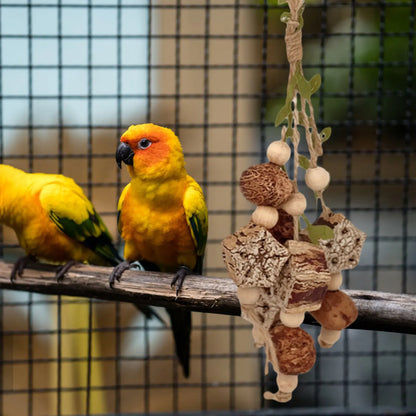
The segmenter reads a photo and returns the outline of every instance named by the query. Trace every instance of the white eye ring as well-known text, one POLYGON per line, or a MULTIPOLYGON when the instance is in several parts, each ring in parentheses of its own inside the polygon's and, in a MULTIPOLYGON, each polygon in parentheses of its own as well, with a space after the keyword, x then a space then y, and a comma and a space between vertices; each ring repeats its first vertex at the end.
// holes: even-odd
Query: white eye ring
POLYGON ((145 138, 142 138, 138 143, 137 147, 139 148, 137 149, 143 149, 141 150, 148 148, 152 143, 149 139, 145 138))

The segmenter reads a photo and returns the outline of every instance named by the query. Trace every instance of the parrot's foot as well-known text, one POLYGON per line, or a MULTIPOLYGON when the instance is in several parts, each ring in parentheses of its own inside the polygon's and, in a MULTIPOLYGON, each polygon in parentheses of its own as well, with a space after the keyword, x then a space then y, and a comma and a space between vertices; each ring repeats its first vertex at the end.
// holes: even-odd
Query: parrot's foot
POLYGON ((58 282, 62 281, 64 279, 65 275, 69 270, 72 267, 78 263, 78 262, 74 260, 70 260, 65 264, 61 266, 58 267, 55 275, 58 282))
POLYGON ((28 255, 21 258, 17 260, 13 267, 10 278, 11 282, 14 282, 16 278, 16 274, 20 277, 22 277, 24 269, 25 269, 28 264, 32 262, 36 262, 36 258, 32 255, 28 255))
POLYGON ((178 296, 181 289, 186 276, 192 273, 188 266, 180 266, 173 279, 171 283, 171 288, 176 287, 176 295, 178 296))
POLYGON ((112 288, 115 281, 115 280, 120 281, 122 274, 127 270, 134 266, 134 265, 135 264, 125 260, 114 267, 110 275, 109 280, 109 284, 112 288))

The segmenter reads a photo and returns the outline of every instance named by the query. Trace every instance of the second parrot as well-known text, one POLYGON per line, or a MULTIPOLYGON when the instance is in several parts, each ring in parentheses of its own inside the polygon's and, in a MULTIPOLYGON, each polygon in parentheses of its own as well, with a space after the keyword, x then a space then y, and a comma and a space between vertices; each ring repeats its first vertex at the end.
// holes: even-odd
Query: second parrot
MULTIPOLYGON (((146 269, 175 273, 172 283, 178 294, 187 274, 194 273, 201 274, 208 229, 208 214, 203 193, 197 182, 187 174, 182 148, 178 138, 171 129, 148 123, 150 124, 132 125, 122 136, 115 157, 120 168, 123 161, 127 166, 132 181, 125 187, 121 195, 118 206, 119 215, 118 220, 119 231, 125 242, 124 256, 126 260, 114 268, 110 278, 111 286, 138 259, 146 269)), ((168 308, 175 340, 177 356, 182 365, 185 377, 189 376, 190 337, 191 329, 191 311, 168 308)))

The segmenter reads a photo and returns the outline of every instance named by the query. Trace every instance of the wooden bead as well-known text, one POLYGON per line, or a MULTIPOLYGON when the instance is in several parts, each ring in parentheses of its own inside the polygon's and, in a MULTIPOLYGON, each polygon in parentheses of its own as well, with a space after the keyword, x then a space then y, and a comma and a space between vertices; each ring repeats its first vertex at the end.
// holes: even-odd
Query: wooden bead
POLYGON ((331 278, 328 285, 328 290, 330 291, 334 291, 338 290, 341 286, 343 281, 342 273, 341 272, 337 272, 335 273, 331 273, 331 278))
POLYGON ((251 218, 253 222, 257 225, 264 226, 267 230, 272 228, 278 223, 279 215, 277 209, 272 207, 266 206, 259 206, 254 211, 251 218))
POLYGON ((281 323, 284 325, 291 328, 295 328, 300 326, 303 322, 304 321, 305 313, 304 312, 298 313, 286 313, 285 311, 281 310, 279 315, 281 323))
POLYGON ((268 146, 267 151, 267 157, 269 161, 278 165, 281 166, 285 165, 290 158, 291 154, 291 150, 289 145, 283 141, 274 141, 268 146))
POLYGON ((318 341, 319 345, 323 348, 331 348, 340 338, 342 330, 332 330, 322 327, 321 330, 320 334, 318 337, 318 341))
POLYGON ((321 167, 317 167, 315 168, 307 168, 305 175, 305 182, 308 187, 312 190, 316 192, 322 191, 328 187, 330 180, 330 176, 329 172, 325 169, 321 167))
POLYGON ((292 216, 299 216, 303 214, 306 208, 307 204, 305 196, 301 193, 300 192, 296 192, 291 195, 286 202, 285 202, 279 207, 282 209, 292 216))
POLYGON ((289 375, 281 373, 278 373, 276 380, 278 388, 277 396, 276 397, 277 401, 282 403, 290 401, 292 397, 292 393, 296 388, 298 384, 298 375, 289 375))
POLYGON ((267 400, 274 400, 281 403, 286 403, 292 399, 292 393, 296 388, 298 384, 298 375, 289 375, 281 373, 278 373, 276 380, 277 385, 278 389, 277 393, 273 393, 269 391, 266 391, 263 396, 267 400))
POLYGON ((239 286, 237 289, 237 296, 239 300, 241 305, 254 305, 258 299, 260 295, 260 289, 257 287, 249 287, 239 286))

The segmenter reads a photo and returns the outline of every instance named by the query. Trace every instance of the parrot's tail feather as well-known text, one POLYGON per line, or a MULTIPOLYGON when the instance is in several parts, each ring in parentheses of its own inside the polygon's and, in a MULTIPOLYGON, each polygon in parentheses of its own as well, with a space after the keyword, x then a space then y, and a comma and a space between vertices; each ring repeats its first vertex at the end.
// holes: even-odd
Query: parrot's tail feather
POLYGON ((183 369, 183 373, 185 377, 189 376, 190 353, 191 331, 191 312, 186 310, 178 309, 174 309, 166 308, 166 309, 170 316, 171 324, 175 342, 176 354, 183 369))
MULTIPOLYGON (((191 312, 186 310, 169 308, 166 308, 171 320, 171 326, 174 337, 176 354, 183 369, 183 373, 185 377, 189 377, 190 357, 191 319, 191 312)), ((158 266, 150 262, 141 260, 140 263, 147 271, 159 271, 158 266)))

